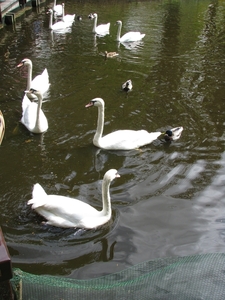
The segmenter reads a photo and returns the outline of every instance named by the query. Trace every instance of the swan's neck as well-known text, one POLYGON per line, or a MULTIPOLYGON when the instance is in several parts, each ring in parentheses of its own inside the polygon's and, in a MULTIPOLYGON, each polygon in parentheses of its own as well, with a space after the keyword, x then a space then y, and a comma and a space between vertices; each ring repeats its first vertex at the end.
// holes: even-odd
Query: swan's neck
POLYGON ((39 93, 37 96, 38 96, 38 102, 37 111, 36 120, 35 127, 39 129, 40 129, 40 124, 41 126, 40 121, 40 113, 42 105, 42 97, 39 93))
POLYGON ((119 23, 117 33, 117 41, 120 41, 121 32, 122 24, 123 23, 119 23))
POLYGON ((50 13, 49 24, 49 28, 52 29, 52 25, 53 19, 52 21, 53 17, 53 15, 54 14, 50 13))
POLYGON ((31 61, 28 65, 28 70, 27 85, 27 90, 30 90, 31 86, 32 76, 32 63, 31 61))
POLYGON ((108 180, 104 180, 103 178, 102 189, 102 198, 103 206, 102 213, 104 216, 108 216, 111 217, 111 202, 109 190, 110 185, 110 181, 108 180))
POLYGON ((54 0, 54 6, 56 6, 56 0, 54 0))
POLYGON ((98 106, 98 114, 97 127, 96 132, 94 136, 93 142, 95 146, 100 147, 100 140, 102 137, 104 126, 104 106, 100 106, 99 108, 98 106))
POLYGON ((97 25, 97 15, 94 19, 94 20, 93 30, 91 30, 95 33, 97 25))

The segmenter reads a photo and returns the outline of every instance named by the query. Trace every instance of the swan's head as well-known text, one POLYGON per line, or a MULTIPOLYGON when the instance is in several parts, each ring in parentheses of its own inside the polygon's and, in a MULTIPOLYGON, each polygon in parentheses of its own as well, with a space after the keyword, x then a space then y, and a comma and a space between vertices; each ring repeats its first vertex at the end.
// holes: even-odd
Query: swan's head
POLYGON ((33 94, 37 96, 42 96, 41 92, 32 88, 28 91, 27 89, 25 92, 27 94, 33 94))
POLYGON ((121 176, 117 173, 119 172, 115 169, 111 169, 107 171, 104 176, 103 180, 109 181, 110 182, 116 178, 118 178, 121 176))
POLYGON ((115 25, 122 25, 122 21, 120 20, 118 20, 118 22, 117 20, 115 25))
POLYGON ((20 67, 28 65, 32 65, 32 63, 30 59, 26 58, 22 60, 17 66, 18 67, 20 67))
POLYGON ((84 107, 88 108, 87 107, 95 106, 100 107, 104 107, 104 100, 101 98, 95 98, 93 99, 84 107))
POLYGON ((49 9, 47 13, 48 14, 53 14, 53 10, 51 9, 49 9))
POLYGON ((164 137, 166 141, 173 141, 179 139, 183 130, 183 127, 181 126, 179 127, 173 128, 169 130, 166 131, 164 137))

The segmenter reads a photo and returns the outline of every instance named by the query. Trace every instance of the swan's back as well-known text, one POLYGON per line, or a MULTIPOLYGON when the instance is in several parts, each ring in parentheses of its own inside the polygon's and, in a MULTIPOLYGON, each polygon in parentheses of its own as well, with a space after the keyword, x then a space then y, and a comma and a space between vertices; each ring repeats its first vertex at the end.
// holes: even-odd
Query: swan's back
POLYGON ((46 67, 42 73, 43 74, 38 75, 32 80, 31 84, 31 88, 35 90, 39 90, 42 94, 46 93, 46 92, 49 88, 50 84, 49 81, 49 77, 48 72, 46 67))
POLYGON ((122 42, 131 42, 138 41, 144 38, 145 36, 145 34, 141 34, 140 32, 129 32, 125 34, 120 38, 121 43, 122 42))
POLYGON ((109 150, 127 150, 138 149, 138 148, 151 143, 158 138, 161 134, 161 132, 154 132, 150 133, 145 130, 120 130, 113 132, 104 136, 100 139, 99 143, 94 142, 95 146, 109 150))

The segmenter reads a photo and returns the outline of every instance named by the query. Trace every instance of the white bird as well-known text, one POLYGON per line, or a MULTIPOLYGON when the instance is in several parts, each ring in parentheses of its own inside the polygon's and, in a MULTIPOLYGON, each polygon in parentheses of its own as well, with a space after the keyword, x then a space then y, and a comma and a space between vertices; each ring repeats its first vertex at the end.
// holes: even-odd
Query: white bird
POLYGON ((32 196, 32 199, 28 201, 27 205, 32 205, 32 209, 35 209, 36 212, 41 215, 47 220, 46 224, 64 228, 71 228, 69 227, 79 228, 92 229, 104 224, 110 220, 111 216, 111 202, 109 190, 109 187, 112 180, 120 176, 115 169, 111 169, 106 172, 103 178, 102 185, 102 210, 100 211, 96 209, 90 205, 82 201, 64 196, 56 195, 47 195, 45 191, 38 183, 34 185, 32 196))
POLYGON ((98 25, 97 27, 97 20, 98 16, 97 13, 94 13, 89 15, 89 19, 94 19, 94 23, 92 32, 97 34, 100 35, 104 35, 108 33, 109 33, 110 25, 110 23, 98 25))
POLYGON ((1 144, 4 136, 5 130, 5 123, 3 115, 0 109, 0 146, 1 144))
POLYGON ((62 19, 63 21, 71 24, 72 26, 72 22, 73 24, 75 18, 75 14, 71 15, 72 14, 66 14, 65 16, 65 5, 66 4, 62 3, 63 11, 62 19))
POLYGON ((132 85, 132 81, 131 80, 127 80, 123 85, 122 83, 122 89, 127 92, 131 91, 133 86, 132 85))
MULTIPOLYGON (((33 67, 31 59, 25 58, 16 66, 19 67, 27 66, 28 73, 27 76, 27 85, 26 90, 28 90, 28 92, 31 88, 35 90, 39 90, 43 96, 48 90, 50 85, 49 81, 49 77, 47 69, 45 68, 43 72, 32 79, 32 73, 33 67)), ((28 95, 28 97, 32 99, 37 97, 33 94, 28 95)))
POLYGON ((122 21, 118 20, 116 23, 118 26, 117 36, 116 39, 117 41, 126 43, 127 42, 133 42, 138 41, 144 38, 145 34, 141 34, 140 32, 132 32, 132 31, 125 34, 121 37, 119 36, 121 35, 122 21))
POLYGON ((159 136, 161 135, 161 132, 154 132, 150 133, 145 130, 119 130, 106 135, 102 137, 104 126, 104 106, 105 104, 103 99, 99 98, 94 98, 85 106, 88 107, 94 106, 98 107, 98 114, 97 129, 93 140, 93 144, 97 147, 104 149, 111 150, 127 150, 136 149, 142 146, 149 144, 159 136))
POLYGON ((49 9, 48 12, 50 14, 49 25, 49 29, 53 30, 54 31, 63 31, 63 32, 70 27, 71 27, 72 23, 70 22, 59 21, 53 24, 53 13, 52 9, 49 9))
POLYGON ((166 131, 164 135, 164 137, 166 141, 173 141, 178 140, 181 136, 182 130, 183 132, 183 127, 181 126, 179 127, 173 128, 169 130, 166 131))
POLYGON ((57 18, 62 17, 63 13, 63 8, 61 4, 56 5, 56 0, 54 0, 53 8, 54 18, 57 18))
POLYGON ((42 100, 43 98, 41 92, 33 89, 30 89, 30 91, 25 91, 25 94, 22 103, 22 115, 21 122, 30 132, 35 133, 41 133, 45 132, 48 128, 48 122, 46 117, 41 108, 42 106, 42 100), (30 101, 26 95, 30 93, 34 93, 38 98, 38 103, 30 101))

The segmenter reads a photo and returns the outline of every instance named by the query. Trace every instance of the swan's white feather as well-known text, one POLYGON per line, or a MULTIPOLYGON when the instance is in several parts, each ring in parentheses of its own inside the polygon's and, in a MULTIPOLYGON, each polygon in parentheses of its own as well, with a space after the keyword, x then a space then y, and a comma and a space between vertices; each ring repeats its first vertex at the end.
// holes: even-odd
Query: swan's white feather
MULTIPOLYGON (((35 102, 31 102, 27 96, 27 94, 25 94, 22 101, 22 114, 21 123, 31 132, 36 133, 40 133, 45 132, 48 128, 48 122, 46 117, 42 110, 40 108, 39 115, 39 121, 37 125, 37 118, 38 104, 35 102)), ((38 101, 41 101, 39 98, 38 101)))
POLYGON ((26 203, 31 206, 33 210, 34 209, 47 220, 47 224, 59 227, 69 228, 67 227, 88 228, 94 228, 103 224, 107 222, 111 217, 111 205, 109 193, 109 187, 110 183, 114 178, 119 177, 118 173, 115 169, 111 169, 105 173, 103 180, 102 187, 102 199, 103 207, 101 211, 98 210, 86 203, 77 199, 74 199, 69 197, 57 195, 47 195, 44 190, 39 184, 35 184, 33 188, 32 196, 33 198, 26 203))
POLYGON ((138 41, 144 38, 145 36, 146 35, 139 32, 136 32, 132 31, 128 32, 121 37, 120 34, 121 36, 122 21, 118 20, 116 23, 118 26, 117 37, 117 41, 126 43, 127 42, 133 42, 138 41))
POLYGON ((94 106, 98 107, 98 123, 95 135, 93 139, 93 144, 98 147, 103 149, 112 150, 129 150, 136 149, 142 146, 149 144, 159 136, 161 135, 161 132, 154 132, 150 133, 145 130, 119 130, 106 135, 102 137, 104 126, 104 110, 105 104, 103 98, 94 98, 85 106, 87 107, 94 106))

